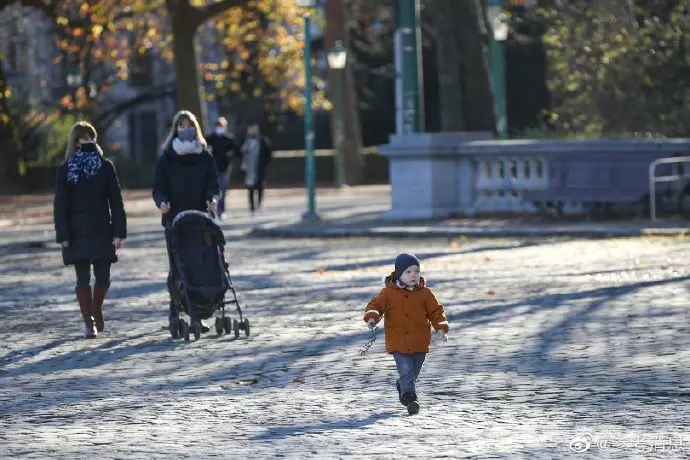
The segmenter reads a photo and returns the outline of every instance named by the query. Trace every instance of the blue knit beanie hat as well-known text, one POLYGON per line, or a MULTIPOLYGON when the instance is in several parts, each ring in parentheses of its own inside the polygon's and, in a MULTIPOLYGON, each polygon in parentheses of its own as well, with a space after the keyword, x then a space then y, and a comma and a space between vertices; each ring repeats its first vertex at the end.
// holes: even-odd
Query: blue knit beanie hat
POLYGON ((411 266, 416 266, 420 267, 420 262, 418 258, 412 254, 402 253, 396 257, 395 264, 395 272, 396 278, 399 278, 406 269, 411 266))

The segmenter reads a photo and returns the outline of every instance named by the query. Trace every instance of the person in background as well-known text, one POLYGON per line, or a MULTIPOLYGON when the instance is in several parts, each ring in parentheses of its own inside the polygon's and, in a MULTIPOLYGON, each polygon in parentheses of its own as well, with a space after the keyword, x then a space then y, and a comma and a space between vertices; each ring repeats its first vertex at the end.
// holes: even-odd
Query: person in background
POLYGON ((227 131, 227 120, 223 117, 219 117, 215 123, 213 132, 207 135, 206 138, 208 145, 207 149, 212 154, 217 166, 221 193, 217 211, 219 219, 223 220, 227 219, 226 206, 226 199, 230 186, 230 181, 232 170, 232 160, 240 155, 239 148, 234 136, 227 131))
POLYGON ((260 211, 263 201, 263 197, 266 168, 272 157, 272 149, 271 144, 268 138, 261 135, 258 123, 251 123, 247 128, 247 136, 241 147, 242 162, 241 163, 241 170, 244 174, 245 182, 248 191, 250 216, 254 216, 257 211, 260 211))

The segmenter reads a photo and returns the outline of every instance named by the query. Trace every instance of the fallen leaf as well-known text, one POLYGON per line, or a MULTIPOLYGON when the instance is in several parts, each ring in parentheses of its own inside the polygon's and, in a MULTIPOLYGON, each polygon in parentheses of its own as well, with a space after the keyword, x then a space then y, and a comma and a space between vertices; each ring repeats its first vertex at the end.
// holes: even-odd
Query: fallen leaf
POLYGON ((493 296, 494 294, 495 296, 495 291, 491 290, 490 289, 487 293, 487 295, 493 296))
POLYGON ((492 261, 492 259, 491 258, 487 256, 488 257, 485 257, 484 261, 488 263, 492 261))
POLYGON ((84 350, 91 350, 95 347, 92 345, 86 345, 85 347, 84 345, 84 350))
POLYGON ((458 247, 458 243, 454 241, 452 241, 450 245, 450 247, 454 249, 458 247))
POLYGON ((323 275, 325 273, 325 269, 321 268, 320 267, 317 271, 317 272, 319 275, 323 275))

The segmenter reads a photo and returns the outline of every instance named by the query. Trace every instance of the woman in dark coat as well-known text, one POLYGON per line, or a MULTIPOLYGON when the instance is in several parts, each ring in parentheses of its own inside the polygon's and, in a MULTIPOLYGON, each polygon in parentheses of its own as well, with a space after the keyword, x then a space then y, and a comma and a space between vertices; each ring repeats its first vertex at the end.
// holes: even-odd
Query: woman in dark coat
MULTIPOLYGON (((171 223, 178 213, 188 210, 208 211, 215 214, 220 196, 220 186, 218 172, 214 158, 207 150, 207 145, 195 116, 190 111, 180 111, 174 117, 169 135, 163 146, 163 153, 160 157, 156 169, 152 194, 156 205, 162 213, 162 224, 171 223)), ((172 299, 171 284, 173 267, 171 265, 168 277, 168 289, 172 299)), ((208 326, 202 322, 202 332, 208 332, 208 326)))
POLYGON ((58 168, 54 195, 54 220, 57 242, 62 246, 62 258, 65 265, 74 265, 77 279, 75 290, 84 322, 86 338, 93 338, 104 329, 102 305, 110 285, 110 265, 118 260, 117 252, 126 236, 126 217, 117 173, 112 162, 103 157, 103 152, 96 142, 97 138, 96 130, 89 123, 81 121, 75 124, 69 136, 65 162, 58 168), (95 281, 93 294, 91 288, 91 266, 93 266, 95 281))

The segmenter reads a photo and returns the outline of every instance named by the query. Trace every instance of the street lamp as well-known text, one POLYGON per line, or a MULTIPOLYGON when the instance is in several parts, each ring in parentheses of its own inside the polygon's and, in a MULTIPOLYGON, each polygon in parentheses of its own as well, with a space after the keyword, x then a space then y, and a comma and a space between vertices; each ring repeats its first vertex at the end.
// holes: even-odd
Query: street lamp
POLYGON ((508 126, 507 119, 506 77, 505 60, 505 47, 504 42, 508 39, 509 29, 507 22, 507 16, 503 8, 503 0, 488 0, 487 11, 487 18, 492 30, 490 45, 490 50, 492 66, 492 81, 494 97, 494 103, 497 133, 501 136, 506 136, 508 126))
POLYGON ((305 102, 305 113, 304 117, 305 131, 306 175, 306 182, 308 197, 308 208, 302 219, 305 223, 316 222, 320 220, 315 208, 315 169, 314 146, 314 133, 312 113, 312 79, 311 56, 311 11, 316 5, 316 0, 296 0, 297 7, 301 9, 305 9, 304 18, 304 55, 305 77, 305 88, 304 92, 305 102))
POLYGON ((335 127, 336 161, 336 185, 339 189, 346 186, 346 180, 344 160, 344 134, 343 111, 343 101, 342 92, 343 72, 347 63, 347 52, 343 45, 342 41, 337 40, 328 55, 328 63, 330 68, 335 71, 336 77, 335 93, 336 105, 335 109, 336 119, 335 127))

